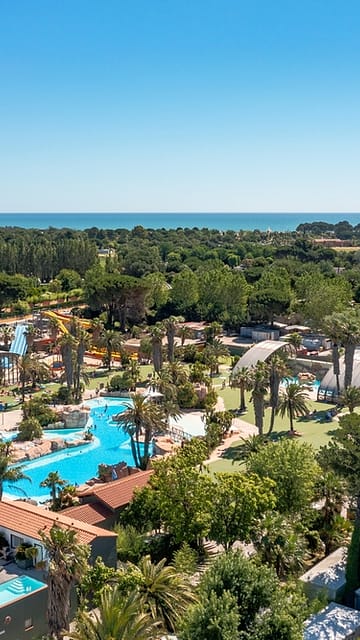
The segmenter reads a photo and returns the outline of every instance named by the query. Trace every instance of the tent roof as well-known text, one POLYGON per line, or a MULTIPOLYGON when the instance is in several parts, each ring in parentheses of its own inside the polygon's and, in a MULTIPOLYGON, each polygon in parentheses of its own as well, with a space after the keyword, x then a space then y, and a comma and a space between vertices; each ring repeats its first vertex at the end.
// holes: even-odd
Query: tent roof
MULTIPOLYGON (((325 390, 330 391, 336 393, 337 389, 336 381, 336 377, 333 370, 332 366, 327 372, 321 381, 320 385, 319 390, 325 390)), ((360 347, 355 350, 354 358, 352 380, 351 385, 356 387, 360 387, 360 347)), ((339 360, 340 366, 340 374, 339 379, 340 391, 343 391, 344 387, 344 373, 345 365, 344 356, 341 356, 339 360)))
POLYGON ((232 372, 232 376, 242 367, 249 368, 256 365, 260 361, 264 362, 274 353, 281 349, 288 351, 292 348, 286 341, 265 340, 258 343, 251 347, 239 360, 236 364, 232 372))

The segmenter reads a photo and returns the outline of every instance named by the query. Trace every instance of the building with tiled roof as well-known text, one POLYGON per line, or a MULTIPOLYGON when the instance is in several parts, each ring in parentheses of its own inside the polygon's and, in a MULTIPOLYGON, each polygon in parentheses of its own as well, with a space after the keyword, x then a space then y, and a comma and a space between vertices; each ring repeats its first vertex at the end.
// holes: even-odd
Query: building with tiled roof
POLYGON ((45 637, 48 631, 46 617, 48 590, 44 568, 47 558, 39 531, 48 534, 53 526, 74 530, 77 535, 78 542, 89 545, 90 551, 90 561, 94 561, 100 555, 107 566, 116 567, 117 556, 116 551, 116 534, 60 513, 56 513, 23 501, 2 499, 0 503, 0 533, 7 540, 6 554, 1 557, 1 570, 2 594, 7 596, 0 599, 0 632, 8 640, 25 640, 36 637, 45 637), (29 569, 26 565, 20 569, 15 565, 19 562, 15 555, 15 549, 23 544, 30 544, 36 551, 36 557, 32 560, 37 570, 31 569, 32 575, 27 575, 29 569), (8 566, 12 568, 8 574, 8 566))
POLYGON ((81 521, 90 525, 97 526, 104 526, 104 523, 112 518, 112 511, 100 503, 88 504, 81 504, 78 506, 70 507, 62 512, 70 517, 81 521))
POLYGON ((153 471, 140 471, 137 473, 123 478, 102 484, 96 484, 78 492, 78 496, 82 504, 79 506, 71 507, 61 512, 71 518, 75 518, 89 524, 94 524, 104 527, 108 527, 117 521, 120 511, 130 503, 133 497, 135 490, 142 488, 148 484, 153 471))
POLYGON ((48 532, 54 525, 63 528, 69 528, 76 531, 78 542, 90 545, 92 559, 100 555, 108 566, 116 566, 116 534, 76 519, 70 515, 53 512, 23 501, 13 501, 3 499, 0 503, 0 527, 2 534, 7 540, 11 550, 15 550, 17 546, 25 542, 36 546, 38 550, 36 562, 44 560, 45 556, 39 531, 48 532))

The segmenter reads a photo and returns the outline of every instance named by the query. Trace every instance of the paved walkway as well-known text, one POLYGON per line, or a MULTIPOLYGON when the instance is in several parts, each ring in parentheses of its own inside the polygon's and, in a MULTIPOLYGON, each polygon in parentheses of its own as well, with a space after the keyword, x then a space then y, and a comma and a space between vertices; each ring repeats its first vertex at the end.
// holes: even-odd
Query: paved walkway
POLYGON ((242 438, 246 438, 252 435, 256 435, 258 433, 258 429, 253 425, 239 418, 233 418, 231 430, 232 435, 228 436, 217 448, 213 450, 208 459, 203 464, 208 464, 222 457, 225 451, 230 448, 232 444, 242 438))

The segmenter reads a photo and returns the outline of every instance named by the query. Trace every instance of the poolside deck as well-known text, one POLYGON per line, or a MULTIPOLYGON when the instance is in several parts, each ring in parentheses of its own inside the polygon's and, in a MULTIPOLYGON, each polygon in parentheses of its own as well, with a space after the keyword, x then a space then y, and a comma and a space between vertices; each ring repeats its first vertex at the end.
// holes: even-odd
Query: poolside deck
POLYGON ((0 561, 0 585, 14 578, 24 575, 26 575, 39 581, 46 583, 46 575, 43 569, 37 569, 33 567, 27 569, 23 569, 18 566, 14 561, 0 561))

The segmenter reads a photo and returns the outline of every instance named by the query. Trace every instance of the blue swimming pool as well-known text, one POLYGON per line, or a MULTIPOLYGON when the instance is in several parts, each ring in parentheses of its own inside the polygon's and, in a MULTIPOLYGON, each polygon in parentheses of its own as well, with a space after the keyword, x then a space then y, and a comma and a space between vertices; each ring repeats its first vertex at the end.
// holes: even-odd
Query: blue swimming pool
POLYGON ((317 389, 320 385, 320 381, 318 380, 309 381, 303 380, 301 382, 297 376, 295 377, 291 377, 283 378, 281 383, 285 385, 283 386, 287 386, 292 383, 301 384, 311 386, 315 389, 317 389))
POLYGON ((7 604, 18 598, 43 588, 46 587, 46 584, 30 577, 23 575, 24 576, 19 576, 3 583, 0 587, 0 606, 7 604))
MULTIPOLYGON (((24 495, 40 501, 46 500, 49 496, 49 490, 39 485, 47 476, 51 472, 57 471, 61 478, 73 484, 82 484, 92 477, 97 476, 99 464, 115 464, 121 461, 134 466, 129 437, 113 419, 113 416, 126 410, 130 399, 107 399, 94 399, 85 403, 91 408, 87 427, 91 428, 94 438, 92 442, 81 446, 62 450, 27 463, 23 464, 23 471, 32 481, 23 480, 18 482, 14 486, 4 485, 5 494, 11 497, 24 495)), ((81 434, 85 429, 73 430, 68 434, 71 439, 76 438, 76 433, 81 434)), ((56 430, 58 436, 65 430, 56 430)))

